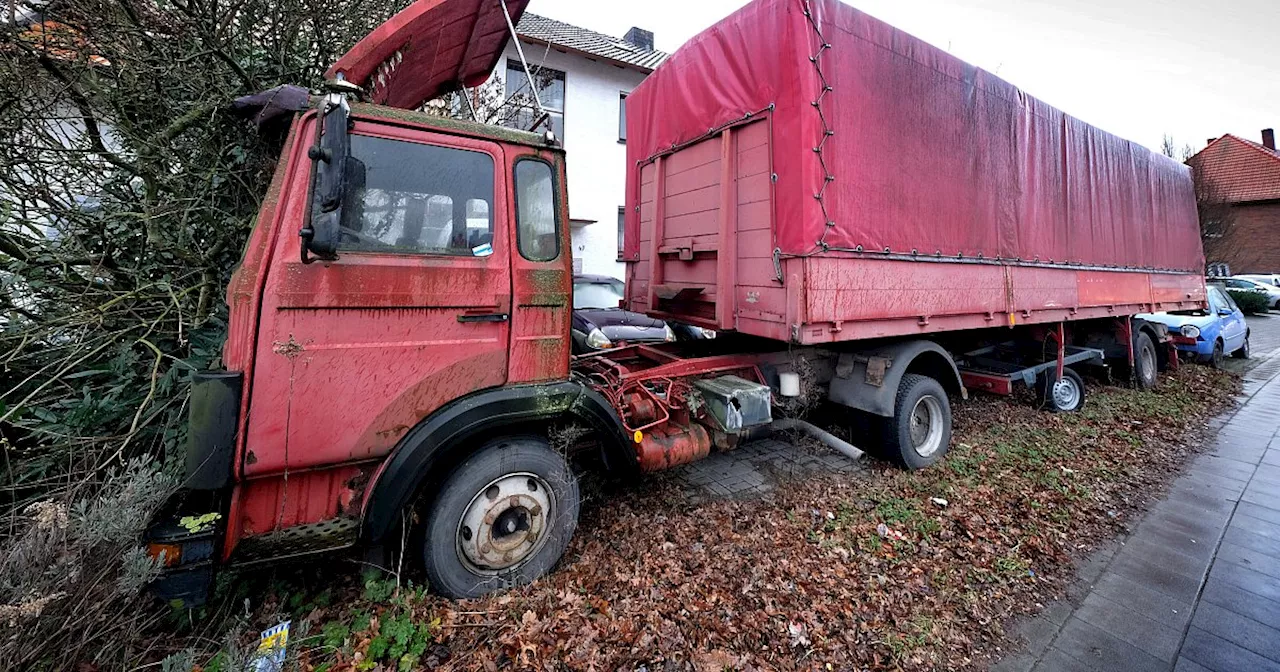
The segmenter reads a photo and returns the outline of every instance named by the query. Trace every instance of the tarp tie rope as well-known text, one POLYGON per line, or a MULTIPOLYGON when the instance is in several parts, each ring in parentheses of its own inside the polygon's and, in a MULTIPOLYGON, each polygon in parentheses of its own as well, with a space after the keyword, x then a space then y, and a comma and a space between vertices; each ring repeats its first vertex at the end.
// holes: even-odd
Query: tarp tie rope
POLYGON ((819 45, 817 51, 808 58, 817 75, 820 86, 818 94, 811 104, 818 114, 821 126, 821 136, 816 145, 812 148, 822 169, 823 181, 814 196, 821 209, 825 226, 816 246, 823 252, 827 249, 825 238, 829 230, 835 226, 835 222, 830 216, 825 199, 827 188, 836 179, 827 165, 824 154, 828 141, 835 133, 828 121, 823 105, 826 98, 833 90, 822 69, 821 63, 823 54, 831 48, 831 44, 827 42, 818 24, 809 0, 805 0, 803 13, 817 38, 819 45))

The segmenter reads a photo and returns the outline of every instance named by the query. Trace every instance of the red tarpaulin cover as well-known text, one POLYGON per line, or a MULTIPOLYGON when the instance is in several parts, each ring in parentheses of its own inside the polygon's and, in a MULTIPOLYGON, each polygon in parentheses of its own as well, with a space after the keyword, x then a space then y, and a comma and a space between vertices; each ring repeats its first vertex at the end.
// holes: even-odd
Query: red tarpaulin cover
MULTIPOLYGON (((1201 272, 1203 257, 1190 172, 1188 167, 1066 115, 1000 79, 836 0, 757 0, 690 40, 628 96, 628 206, 636 205, 640 164, 747 115, 771 115, 775 243, 784 254, 809 254, 827 247, 1021 260, 1201 272), (833 177, 821 200, 815 198, 828 174, 833 177), (824 82, 832 88, 816 107, 824 82), (821 153, 814 151, 829 130, 821 153)), ((627 207, 626 258, 636 259, 640 239, 637 212, 627 207)))
POLYGON ((520 20, 529 0, 418 0, 369 33, 327 71, 326 77, 333 78, 341 72, 346 79, 365 88, 374 103, 413 110, 427 101, 462 86, 473 87, 487 81, 511 36, 500 3, 505 1, 513 22, 520 20))

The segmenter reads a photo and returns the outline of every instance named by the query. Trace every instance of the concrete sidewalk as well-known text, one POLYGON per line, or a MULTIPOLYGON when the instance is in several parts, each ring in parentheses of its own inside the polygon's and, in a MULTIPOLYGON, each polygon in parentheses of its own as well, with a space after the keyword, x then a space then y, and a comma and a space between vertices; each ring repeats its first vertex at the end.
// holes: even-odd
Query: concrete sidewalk
POLYGON ((1153 507, 1125 540, 1091 557, 1080 570, 1080 584, 1071 601, 1055 604, 1015 628, 1028 642, 1027 650, 1003 659, 991 669, 999 672, 1050 671, 1280 671, 1280 356, 1273 356, 1248 372, 1240 408, 1215 422, 1216 436, 1207 451, 1193 460, 1162 502, 1153 507))

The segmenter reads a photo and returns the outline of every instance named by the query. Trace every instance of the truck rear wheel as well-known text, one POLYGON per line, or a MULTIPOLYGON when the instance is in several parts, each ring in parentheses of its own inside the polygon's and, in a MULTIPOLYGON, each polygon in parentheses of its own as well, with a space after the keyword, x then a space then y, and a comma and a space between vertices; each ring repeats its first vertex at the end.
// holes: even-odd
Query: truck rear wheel
POLYGON ((920 374, 905 374, 901 380, 896 398, 894 416, 884 419, 882 435, 885 455, 911 471, 933 465, 946 454, 950 444, 952 424, 951 411, 948 398, 942 385, 935 379, 920 374))
POLYGON ((565 460, 540 437, 520 437, 495 440, 470 456, 452 472, 430 506, 420 541, 427 578, 435 591, 448 598, 474 598, 495 591, 529 583, 550 571, 561 557, 576 527, 580 501, 578 482, 565 460))
POLYGON ((1134 338, 1133 353, 1134 357, 1133 372, 1135 382, 1138 388, 1143 390, 1154 388, 1157 383, 1157 376, 1158 360, 1154 344, 1149 334, 1139 330, 1134 338))

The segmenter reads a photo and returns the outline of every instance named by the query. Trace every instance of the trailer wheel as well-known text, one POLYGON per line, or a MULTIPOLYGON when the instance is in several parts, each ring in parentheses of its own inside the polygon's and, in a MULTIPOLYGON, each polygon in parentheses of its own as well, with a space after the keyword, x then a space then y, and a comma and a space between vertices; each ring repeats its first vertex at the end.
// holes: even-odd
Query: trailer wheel
POLYGON ((885 452, 893 460, 910 470, 920 469, 934 464, 946 454, 950 444, 952 424, 951 411, 948 398, 942 385, 935 379, 919 374, 907 374, 902 377, 896 399, 894 416, 885 419, 882 434, 885 452))
POLYGON ((1154 344, 1149 334, 1139 331, 1134 338, 1134 376, 1138 389, 1150 389, 1155 387, 1157 383, 1158 360, 1154 344))
POLYGON ((1077 411, 1083 406, 1085 398, 1085 387, 1082 377, 1076 372, 1069 368, 1064 368, 1062 379, 1054 380, 1055 376, 1051 373, 1047 372, 1039 377, 1037 384, 1037 394, 1041 407, 1054 412, 1072 412, 1077 411))
POLYGON ((565 460, 542 439, 533 436, 494 440, 470 456, 452 472, 430 506, 420 539, 422 555, 428 580, 436 592, 448 598, 474 598, 498 590, 529 583, 550 571, 561 557, 576 527, 580 501, 578 482, 565 460))

